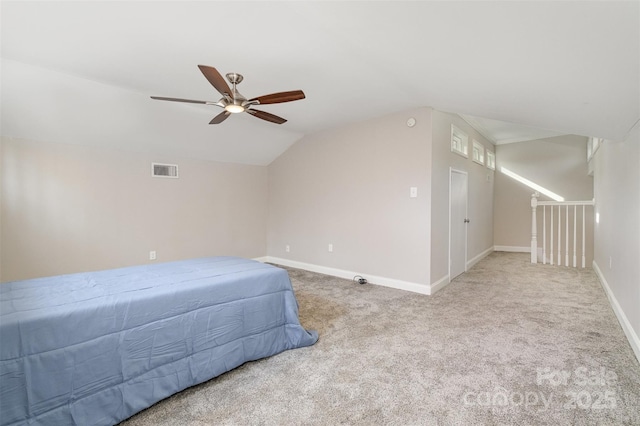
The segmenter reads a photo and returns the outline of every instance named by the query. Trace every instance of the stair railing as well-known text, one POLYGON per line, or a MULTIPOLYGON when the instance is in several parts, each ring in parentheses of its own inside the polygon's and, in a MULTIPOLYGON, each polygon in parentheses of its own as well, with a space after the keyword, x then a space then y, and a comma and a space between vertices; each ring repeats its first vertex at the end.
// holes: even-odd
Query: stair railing
POLYGON ((538 201, 539 192, 531 195, 532 218, 531 233, 531 263, 538 263, 537 207, 542 206, 542 264, 549 263, 553 266, 555 260, 557 265, 562 265, 564 256, 564 266, 570 266, 570 258, 572 258, 572 266, 577 268, 578 251, 577 247, 578 223, 581 222, 581 267, 586 268, 586 207, 595 205, 595 200, 583 201, 538 201), (549 256, 547 256, 547 234, 550 238, 549 249, 549 256), (570 227, 574 228, 571 234, 573 241, 570 251, 570 227), (547 231, 547 216, 551 223, 547 231), (555 220, 557 224, 557 234, 553 234, 556 228, 555 220), (554 247, 558 248, 554 255, 554 247), (564 215, 564 229, 562 225, 564 215), (549 215, 546 214, 549 207, 549 215), (557 246, 555 239, 557 235, 557 246), (564 242, 562 237, 564 232, 564 242))

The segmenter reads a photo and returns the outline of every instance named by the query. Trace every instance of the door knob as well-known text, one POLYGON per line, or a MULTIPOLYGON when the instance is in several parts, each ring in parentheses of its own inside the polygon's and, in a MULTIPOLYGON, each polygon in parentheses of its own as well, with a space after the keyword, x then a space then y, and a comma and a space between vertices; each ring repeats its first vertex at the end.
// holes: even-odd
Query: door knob
POLYGON ((470 223, 470 221, 467 217, 467 219, 464 219, 464 223, 470 223))

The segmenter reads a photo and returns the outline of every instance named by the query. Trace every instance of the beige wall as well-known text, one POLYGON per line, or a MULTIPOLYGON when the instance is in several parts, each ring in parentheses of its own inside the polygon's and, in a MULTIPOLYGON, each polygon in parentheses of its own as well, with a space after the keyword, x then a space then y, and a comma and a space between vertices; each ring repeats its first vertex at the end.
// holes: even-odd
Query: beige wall
POLYGON ((350 126, 305 137, 269 166, 269 188, 270 196, 268 250, 270 256, 306 263, 421 284, 434 284, 448 276, 449 235, 449 167, 468 172, 469 182, 468 210, 471 223, 468 228, 468 261, 485 253, 493 248, 493 171, 466 158, 453 154, 450 149, 451 124, 458 126, 491 151, 494 146, 457 115, 424 108, 418 110, 395 114, 350 126), (418 198, 411 200, 408 196, 410 186, 418 186, 418 198), (406 127, 406 118, 416 116, 418 124, 413 128, 406 127), (335 245, 333 254, 326 251, 329 243, 335 245), (291 253, 285 251, 285 245, 290 245, 291 253))
POLYGON ((472 138, 482 143, 486 149, 494 151, 495 147, 467 123, 457 115, 433 110, 433 137, 432 182, 431 280, 432 284, 448 275, 449 249, 449 171, 451 167, 468 173, 468 215, 470 222, 467 228, 467 260, 470 261, 493 247, 493 209, 494 187, 494 172, 484 166, 472 161, 471 154, 466 158, 451 152, 451 125, 453 124, 469 135, 469 153, 471 153, 472 138))
MULTIPOLYGON (((588 175, 588 167, 586 158, 587 138, 570 135, 497 146, 497 163, 494 226, 495 246, 522 247, 529 248, 531 240, 531 195, 536 191, 500 172, 500 168, 504 167, 521 176, 563 197, 568 201, 591 200, 593 196, 593 178, 588 175)), ((592 227, 587 227, 587 264, 590 264, 593 257, 593 242, 592 227)), ((592 209, 587 208, 587 223, 593 223, 592 209)), ((541 195, 539 201, 550 201, 548 197, 541 195)), ((542 220, 539 216, 538 228, 542 230, 542 220)), ((538 246, 542 247, 542 235, 538 239, 538 246)), ((576 244, 581 248, 581 240, 576 244)))
POLYGON ((594 263, 608 285, 616 301, 613 305, 618 304, 629 324, 622 324, 639 360, 640 358, 640 223, 640 123, 636 125, 624 142, 604 142, 594 156, 594 188, 596 203, 596 211, 600 215, 599 223, 595 224, 595 254, 594 263), (633 330, 628 330, 627 325, 633 330))
POLYGON ((216 255, 236 255, 250 258, 266 255, 267 167, 251 166, 154 156, 149 154, 5 138, 2 142, 1 268, 2 282, 51 275, 149 263, 149 250, 157 250, 158 261, 216 255), (153 161, 179 164, 180 179, 151 178, 150 165, 153 161))
POLYGON ((390 115, 304 137, 269 166, 269 196, 268 255, 278 258, 420 284, 429 284, 429 271, 430 181, 431 109, 422 108, 390 115), (418 198, 409 198, 410 187, 418 187, 418 198), (408 117, 415 117, 417 124, 410 129, 406 124, 408 117), (334 252, 328 253, 328 244, 333 244, 334 252), (288 253, 284 250, 287 244, 292 250, 288 253))

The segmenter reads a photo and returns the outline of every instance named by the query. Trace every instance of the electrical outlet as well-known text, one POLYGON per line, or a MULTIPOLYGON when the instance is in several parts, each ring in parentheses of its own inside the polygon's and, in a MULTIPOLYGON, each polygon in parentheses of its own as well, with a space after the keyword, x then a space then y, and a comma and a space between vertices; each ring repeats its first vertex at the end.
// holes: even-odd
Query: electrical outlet
POLYGON ((418 192, 418 188, 416 187, 410 187, 410 198, 417 198, 418 192))
POLYGON ((149 260, 156 260, 157 256, 156 251, 150 251, 149 254, 149 260))
POLYGON ((333 244, 329 244, 328 246, 328 250, 329 252, 333 252, 333 244))
POLYGON ((287 253, 290 252, 290 247, 291 246, 287 245, 285 246, 285 250, 287 253))

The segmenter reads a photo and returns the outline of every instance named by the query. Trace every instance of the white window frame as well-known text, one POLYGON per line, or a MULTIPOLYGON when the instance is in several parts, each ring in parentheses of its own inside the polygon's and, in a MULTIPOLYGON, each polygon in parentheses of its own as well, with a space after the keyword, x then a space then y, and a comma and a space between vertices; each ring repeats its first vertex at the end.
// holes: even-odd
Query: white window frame
POLYGON ((484 145, 483 145, 479 142, 473 138, 472 143, 472 160, 476 163, 483 165, 485 164, 485 150, 484 145))
POLYGON ((452 124, 451 127, 451 151, 468 159, 468 135, 456 126, 452 124))
POLYGON ((486 153, 486 167, 492 170, 496 170, 496 157, 494 152, 492 151, 487 150, 486 153))

